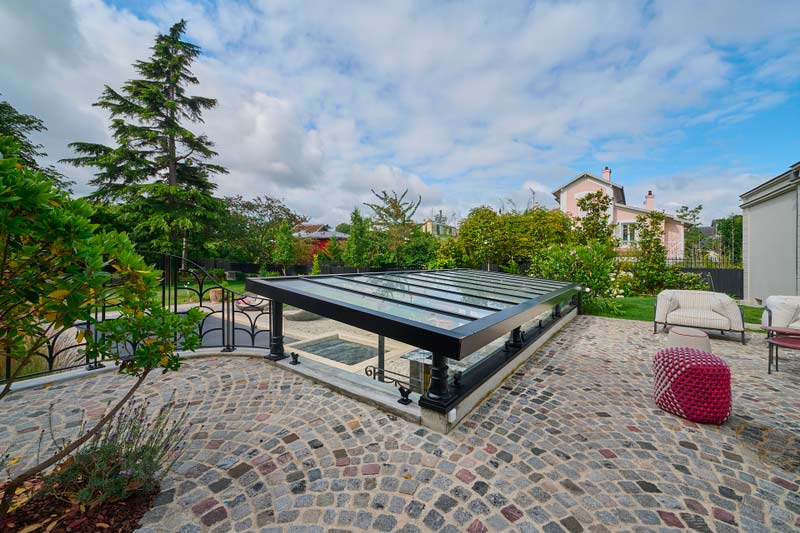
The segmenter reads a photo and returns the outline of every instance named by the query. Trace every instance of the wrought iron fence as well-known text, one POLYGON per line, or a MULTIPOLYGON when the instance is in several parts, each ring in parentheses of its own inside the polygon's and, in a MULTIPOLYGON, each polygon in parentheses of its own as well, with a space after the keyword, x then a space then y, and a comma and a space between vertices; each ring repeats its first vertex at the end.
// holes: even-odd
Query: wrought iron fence
MULTIPOLYGON (((228 288, 209 274, 207 270, 195 262, 174 255, 152 252, 140 252, 147 262, 161 271, 159 293, 152 295, 156 303, 178 314, 186 314, 191 308, 199 308, 205 315, 198 326, 202 348, 219 348, 224 352, 230 352, 239 347, 269 349, 269 323, 270 303, 268 299, 251 297, 228 288)), ((91 336, 96 339, 99 334, 88 321, 82 321, 49 333, 42 347, 22 370, 18 371, 15 360, 6 356, 1 366, 0 383, 6 382, 13 372, 19 372, 15 379, 31 378, 56 372, 84 367, 89 370, 103 367, 109 360, 93 360, 88 357, 85 350, 86 341, 78 341, 77 330, 84 330, 84 336, 91 336)), ((94 321, 116 320, 118 313, 104 304, 91 309, 94 321)))
POLYGON ((706 269, 742 269, 742 262, 737 263, 724 258, 713 259, 708 257, 700 257, 688 256, 686 257, 668 257, 666 261, 668 265, 677 266, 681 268, 706 269))

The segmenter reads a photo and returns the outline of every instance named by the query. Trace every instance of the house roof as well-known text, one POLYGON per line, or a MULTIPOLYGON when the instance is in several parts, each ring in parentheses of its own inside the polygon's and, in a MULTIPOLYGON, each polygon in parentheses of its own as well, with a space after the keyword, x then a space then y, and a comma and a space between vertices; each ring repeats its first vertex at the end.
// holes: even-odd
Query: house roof
POLYGON ((330 239, 334 238, 339 239, 346 239, 349 235, 344 233, 333 230, 328 224, 299 224, 294 229, 294 236, 299 238, 314 239, 330 239))
POLYGON ((781 194, 796 186, 798 182, 794 177, 794 172, 800 170, 800 162, 793 165, 786 171, 768 180, 740 195, 742 202, 741 207, 744 208, 769 199, 781 194))
POLYGON ((330 226, 326 224, 299 224, 294 227, 293 232, 296 233, 303 232, 312 233, 320 231, 330 231, 330 226))
MULTIPOLYGON (((637 212, 644 214, 650 213, 652 211, 645 208, 623 204, 615 203, 615 207, 617 207, 637 212)), ((687 224, 676 217, 677 216, 661 211, 666 217, 685 225, 687 224)))
POLYGON ((582 179, 589 179, 597 182, 605 186, 611 186, 613 193, 615 203, 619 203, 625 206, 625 200, 624 187, 620 185, 598 177, 586 172, 584 172, 552 192, 558 202, 559 198, 559 193, 564 189, 582 179))

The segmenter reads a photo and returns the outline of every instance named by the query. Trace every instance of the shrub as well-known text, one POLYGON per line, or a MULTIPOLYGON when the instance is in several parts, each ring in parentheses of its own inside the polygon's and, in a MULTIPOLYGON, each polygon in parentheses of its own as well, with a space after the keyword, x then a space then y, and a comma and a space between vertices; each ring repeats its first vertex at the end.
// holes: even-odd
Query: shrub
POLYGON ((277 277, 281 276, 281 273, 277 271, 273 271, 268 269, 265 267, 261 267, 259 270, 258 276, 261 277, 277 277))
MULTIPOLYGON (((11 393, 12 384, 45 344, 51 332, 61 330, 74 331, 76 344, 86 341, 85 353, 88 360, 114 360, 120 363, 120 372, 136 377, 127 393, 86 433, 61 447, 55 454, 20 472, 15 472, 6 485, 0 500, 0 524, 5 519, 14 497, 26 482, 62 461, 99 433, 131 397, 153 369, 160 368, 165 372, 179 368, 178 342, 186 350, 194 350, 200 343, 197 326, 203 315, 197 309, 180 316, 154 306, 152 295, 159 285, 159 273, 149 268, 124 233, 100 231, 90 220, 93 210, 89 204, 54 188, 50 179, 40 173, 26 169, 14 158, 18 147, 8 138, 0 136, 0 236, 4 246, 3 274, 0 278, 0 307, 3 311, 3 352, 17 363, 0 391, 0 399, 11 393), (101 303, 117 309, 119 318, 104 320, 92 312, 101 303), (101 335, 85 335, 86 330, 72 327, 78 322, 85 322, 101 335)), ((15 416, 24 417, 31 407, 21 403, 15 416)))
POLYGON ((318 275, 322 272, 321 271, 319 260, 319 254, 315 253, 313 257, 312 265, 310 273, 310 275, 318 275))
POLYGON ((521 272, 519 264, 513 259, 511 259, 507 266, 500 266, 501 270, 507 273, 514 274, 520 274, 521 272))
POLYGON ((45 492, 68 498, 73 493, 79 502, 84 504, 123 500, 135 493, 152 493, 158 489, 161 481, 184 450, 183 439, 189 428, 184 426, 187 415, 186 409, 176 417, 172 416, 174 405, 171 400, 161 408, 154 418, 148 417, 148 402, 131 402, 120 411, 114 420, 77 452, 55 468, 55 472, 46 478, 45 492))
POLYGON ((666 287, 674 276, 675 269, 666 264, 666 250, 662 240, 665 215, 658 211, 652 211, 644 215, 639 215, 636 220, 636 233, 638 237, 636 261, 632 264, 635 281, 635 291, 640 294, 655 294, 666 287))
POLYGON ((585 303, 590 304, 593 300, 610 295, 613 281, 612 276, 615 270, 613 251, 608 245, 595 241, 585 245, 552 245, 533 255, 530 271, 531 276, 574 282, 589 290, 583 296, 585 303))
POLYGON ((697 273, 689 272, 684 272, 679 269, 680 268, 674 267, 666 288, 673 289, 698 290, 710 290, 710 286, 708 282, 704 277, 697 273))
POLYGON ((621 265, 618 264, 616 273, 612 274, 612 286, 610 296, 616 298, 636 295, 636 282, 634 274, 629 270, 624 269, 621 265))
POLYGON ((224 281, 226 277, 224 269, 220 268, 212 268, 207 270, 209 274, 214 280, 219 282, 224 281))
POLYGON ((444 239, 439 242, 433 258, 427 263, 427 268, 431 270, 458 268, 459 264, 459 260, 460 256, 455 239, 444 239))

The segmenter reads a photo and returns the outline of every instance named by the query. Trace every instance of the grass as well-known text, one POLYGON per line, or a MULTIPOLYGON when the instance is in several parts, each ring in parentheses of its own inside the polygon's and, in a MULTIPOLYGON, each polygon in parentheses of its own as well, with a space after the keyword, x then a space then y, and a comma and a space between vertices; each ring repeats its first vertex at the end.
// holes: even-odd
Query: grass
MULTIPOLYGON (((619 306, 619 310, 602 308, 602 306, 597 306, 587 309, 587 314, 632 320, 648 321, 652 322, 654 319, 654 305, 656 298, 653 296, 640 296, 638 297, 627 297, 613 300, 619 306)), ((746 323, 760 324, 763 308, 743 305, 740 305, 744 315, 744 319, 746 323)))
MULTIPOLYGON (((224 287, 233 291, 239 295, 245 292, 245 280, 236 280, 234 281, 221 281, 220 284, 224 287)), ((194 302, 198 301, 197 295, 190 291, 179 288, 177 295, 179 304, 194 302)), ((213 282, 206 282, 203 287, 206 291, 203 298, 205 303, 210 299, 210 293, 206 290, 217 285, 213 282)), ((153 299, 156 303, 161 301, 161 290, 159 287, 153 294, 153 299)), ((180 283, 180 287, 184 287, 198 289, 198 284, 193 282, 180 283)))

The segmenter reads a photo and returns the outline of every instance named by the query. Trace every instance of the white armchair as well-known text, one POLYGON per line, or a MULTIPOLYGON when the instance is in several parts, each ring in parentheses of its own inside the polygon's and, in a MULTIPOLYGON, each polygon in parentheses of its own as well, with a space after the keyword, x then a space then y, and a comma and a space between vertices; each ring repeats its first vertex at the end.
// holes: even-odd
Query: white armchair
POLYGON ((662 324, 665 328, 670 325, 678 325, 706 329, 717 330, 721 332, 730 331, 741 333, 741 342, 745 344, 744 324, 743 313, 734 300, 725 294, 707 291, 681 290, 665 290, 658 294, 655 307, 654 332, 657 332, 658 325, 662 324))
POLYGON ((765 309, 762 315, 761 324, 763 326, 786 327, 796 329, 800 329, 800 296, 774 295, 766 298, 764 305, 765 309))

